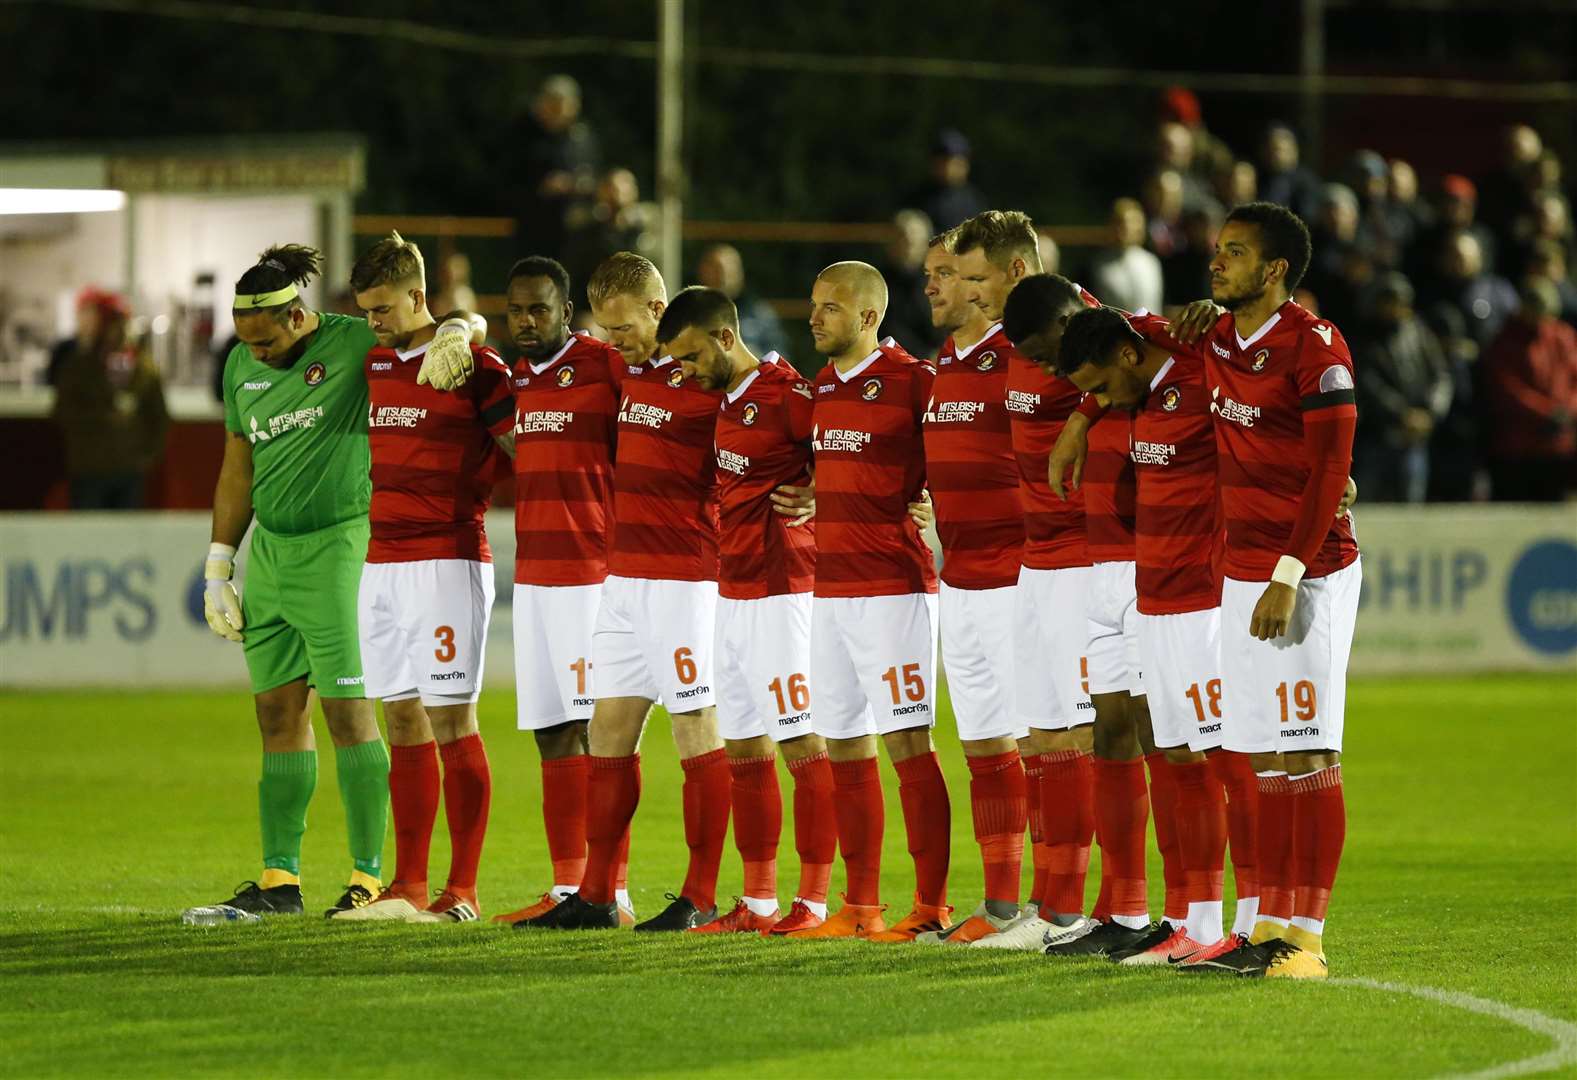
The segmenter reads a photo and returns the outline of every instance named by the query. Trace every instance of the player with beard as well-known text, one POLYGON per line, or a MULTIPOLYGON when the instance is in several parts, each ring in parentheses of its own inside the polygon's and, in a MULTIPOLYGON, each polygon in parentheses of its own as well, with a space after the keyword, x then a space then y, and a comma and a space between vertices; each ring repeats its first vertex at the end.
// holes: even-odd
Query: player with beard
POLYGON ((880 941, 908 941, 919 931, 947 928, 946 883, 950 850, 950 802, 931 739, 936 655, 936 577, 931 553, 907 508, 924 490, 923 418, 934 370, 877 335, 888 297, 885 283, 873 266, 845 261, 824 269, 813 286, 810 325, 815 348, 830 361, 817 376, 813 435, 817 484, 817 556, 812 618, 810 683, 815 692, 812 728, 826 740, 833 768, 839 843, 848 876, 844 907, 799 938, 861 937, 880 941), (914 910, 888 932, 878 890, 885 811, 876 760, 878 734, 886 745, 900 780, 900 796, 916 878, 914 910))
POLYGON ((394 233, 362 254, 351 271, 351 286, 378 344, 366 356, 372 484, 371 537, 359 585, 358 618, 366 696, 382 700, 391 749, 390 789, 397 848, 395 880, 371 904, 337 914, 341 920, 472 921, 480 916, 475 884, 491 799, 491 771, 477 723, 485 644, 493 597, 493 570, 483 524, 499 441, 507 446, 514 413, 508 368, 492 349, 475 345, 474 375, 453 394, 417 383, 420 363, 438 328, 428 308, 423 261, 418 247, 394 233), (452 855, 447 883, 435 901, 427 901, 428 854, 440 791, 440 760, 452 855))
MULTIPOLYGON (((608 565, 607 553, 612 527, 616 414, 628 366, 614 347, 568 328, 574 312, 568 272, 551 258, 531 255, 510 269, 506 285, 508 330, 520 356, 514 370, 515 417, 513 427, 516 528, 513 621, 518 729, 532 732, 541 759, 542 809, 552 873, 552 886, 536 903, 494 919, 515 924, 541 916, 579 888, 586 861, 586 795, 589 771, 588 730, 596 695, 591 642, 608 565)), ((621 925, 635 924, 626 886, 627 838, 615 856, 615 898, 621 925)))
POLYGON ((1018 742, 1029 734, 1015 702, 1015 608, 1024 544, 1024 518, 1004 387, 1016 352, 1000 326, 1001 303, 1018 280, 1040 269, 1034 226, 1021 212, 989 211, 967 221, 930 252, 933 272, 952 262, 950 288, 931 289, 950 332, 939 353, 924 426, 927 479, 934 500, 943 555, 940 592, 942 659, 970 777, 972 817, 984 867, 985 897, 971 916, 950 929, 919 933, 917 941, 967 944, 996 935, 1018 920, 1024 833, 1028 819, 1026 780, 1018 742))
POLYGON ((1341 771, 1347 664, 1356 626, 1362 563, 1349 517, 1336 515, 1348 478, 1356 416, 1352 358, 1339 330, 1289 299, 1310 262, 1311 243, 1306 225, 1287 208, 1266 202, 1234 207, 1219 234, 1211 269, 1213 298, 1230 311, 1212 330, 1207 352, 1226 530, 1221 626, 1224 746, 1252 756, 1259 779, 1261 911, 1249 943, 1191 970, 1213 968, 1247 976, 1324 978, 1328 972, 1322 944, 1325 918, 1344 843, 1346 820, 1341 771))

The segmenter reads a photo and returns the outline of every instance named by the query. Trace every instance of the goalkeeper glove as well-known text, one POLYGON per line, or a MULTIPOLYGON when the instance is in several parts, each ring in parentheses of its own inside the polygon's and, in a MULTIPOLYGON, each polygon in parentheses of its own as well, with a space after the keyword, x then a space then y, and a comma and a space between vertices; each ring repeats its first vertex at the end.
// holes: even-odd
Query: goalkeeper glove
POLYGON ((465 384, 474 372, 474 361, 470 346, 472 327, 467 320, 455 318, 446 321, 440 325, 429 345, 417 376, 417 385, 430 385, 440 391, 454 390, 465 384))
POLYGON ((238 642, 243 640, 244 619, 238 594, 232 582, 236 547, 212 542, 205 566, 204 614, 209 626, 218 635, 228 640, 238 642))

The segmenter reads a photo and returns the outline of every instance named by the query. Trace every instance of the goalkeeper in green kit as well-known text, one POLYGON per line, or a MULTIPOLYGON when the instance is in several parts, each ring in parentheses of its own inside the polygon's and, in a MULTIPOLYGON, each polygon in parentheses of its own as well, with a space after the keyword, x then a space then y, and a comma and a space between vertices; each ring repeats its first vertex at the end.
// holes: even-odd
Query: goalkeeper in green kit
MULTIPOLYGON (((367 437, 368 393, 364 362, 376 339, 362 318, 311 311, 297 291, 320 272, 320 254, 309 246, 283 245, 269 249, 237 282, 233 318, 241 343, 228 356, 224 375, 225 451, 214 498, 212 540, 205 568, 207 621, 218 635, 243 644, 264 751, 258 792, 264 871, 220 904, 187 910, 187 922, 249 921, 261 915, 301 914, 300 854, 308 804, 317 783, 318 762, 308 692, 316 688, 335 749, 337 778, 346 819, 352 868, 344 893, 326 915, 367 904, 380 892, 380 865, 387 821, 389 756, 378 729, 372 702, 364 698, 357 624, 357 592, 369 537, 370 461, 367 437), (236 551, 255 516, 243 598, 231 583, 236 551)), ((418 377, 445 390, 465 377, 474 316, 445 319, 418 377)))

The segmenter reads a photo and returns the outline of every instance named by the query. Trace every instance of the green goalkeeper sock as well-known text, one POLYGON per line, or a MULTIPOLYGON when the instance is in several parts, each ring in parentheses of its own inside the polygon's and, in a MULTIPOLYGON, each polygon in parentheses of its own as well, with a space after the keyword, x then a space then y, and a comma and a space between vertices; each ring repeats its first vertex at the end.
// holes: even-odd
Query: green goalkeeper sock
POLYGON ((262 774, 258 786, 262 845, 265 868, 283 871, 293 875, 299 875, 302 840, 306 826, 306 810, 316 787, 318 759, 315 750, 289 752, 264 752, 262 774))
POLYGON ((360 744, 336 749, 338 781, 346 816, 350 852, 356 870, 375 878, 379 877, 388 816, 390 756, 380 737, 360 744))

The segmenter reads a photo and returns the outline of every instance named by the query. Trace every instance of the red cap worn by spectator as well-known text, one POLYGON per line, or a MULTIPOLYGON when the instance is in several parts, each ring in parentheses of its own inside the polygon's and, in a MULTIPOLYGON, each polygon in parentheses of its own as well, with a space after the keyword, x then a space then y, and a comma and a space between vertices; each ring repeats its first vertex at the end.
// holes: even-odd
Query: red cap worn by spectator
POLYGON ((1164 121, 1174 121, 1192 129, 1200 126, 1202 121, 1202 110, 1198 99, 1194 92, 1185 87, 1174 86, 1166 89, 1162 92, 1160 104, 1160 118, 1164 121))
POLYGON ((1476 202, 1477 196, 1477 190, 1473 182, 1466 177, 1459 174, 1446 174, 1441 181, 1441 190, 1447 195, 1455 199, 1470 202, 1476 202))

